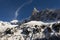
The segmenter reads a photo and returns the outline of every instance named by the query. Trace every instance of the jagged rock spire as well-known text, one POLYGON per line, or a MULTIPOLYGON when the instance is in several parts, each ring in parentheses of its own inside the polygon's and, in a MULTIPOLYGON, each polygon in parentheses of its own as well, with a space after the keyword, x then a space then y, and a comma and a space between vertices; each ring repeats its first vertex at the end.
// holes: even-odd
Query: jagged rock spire
POLYGON ((35 7, 32 13, 32 15, 33 15, 39 12, 35 7))
POLYGON ((34 10, 34 11, 39 12, 35 7, 34 10))

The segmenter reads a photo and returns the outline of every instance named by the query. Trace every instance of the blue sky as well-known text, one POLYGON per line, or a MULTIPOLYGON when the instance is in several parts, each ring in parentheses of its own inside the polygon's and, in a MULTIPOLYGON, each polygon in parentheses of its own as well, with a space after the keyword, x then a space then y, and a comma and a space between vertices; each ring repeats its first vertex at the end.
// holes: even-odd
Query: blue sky
MULTIPOLYGON (((21 11, 20 9, 19 14, 17 18, 19 20, 20 20, 24 19, 30 16, 34 7, 35 7, 39 10, 48 8, 51 9, 60 9, 60 0, 32 0, 34 1, 30 4, 25 5, 22 9, 21 7, 21 11)), ((15 15, 15 11, 24 3, 30 1, 28 0, 0 0, 0 20, 6 21, 10 21, 14 19, 15 15)))

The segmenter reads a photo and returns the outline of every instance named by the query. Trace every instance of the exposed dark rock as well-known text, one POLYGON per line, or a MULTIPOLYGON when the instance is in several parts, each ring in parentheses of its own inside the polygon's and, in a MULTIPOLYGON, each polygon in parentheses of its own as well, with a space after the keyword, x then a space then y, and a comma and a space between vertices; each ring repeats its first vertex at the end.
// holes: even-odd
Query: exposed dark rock
POLYGON ((52 35, 54 36, 52 36, 47 40, 60 40, 60 38, 56 36, 52 35))
POLYGON ((29 35, 30 31, 28 31, 28 28, 24 27, 23 30, 22 34, 29 35))
POLYGON ((60 23, 56 23, 58 24, 53 24, 52 27, 55 31, 55 32, 59 32, 60 28, 60 23))
POLYGON ((33 34, 39 33, 39 29, 37 28, 35 29, 33 29, 33 34))
POLYGON ((43 29, 47 26, 45 25, 44 25, 39 26, 43 29))
POLYGON ((7 28, 5 32, 5 34, 13 34, 13 33, 10 28, 7 28))

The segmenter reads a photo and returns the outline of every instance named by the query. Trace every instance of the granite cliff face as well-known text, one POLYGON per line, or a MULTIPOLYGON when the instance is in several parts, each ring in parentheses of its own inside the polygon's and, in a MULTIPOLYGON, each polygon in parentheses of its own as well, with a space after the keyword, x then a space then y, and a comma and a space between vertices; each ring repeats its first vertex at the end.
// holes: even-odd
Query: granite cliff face
POLYGON ((13 20, 9 22, 0 21, 0 40, 60 40, 60 15, 59 17, 60 13, 59 10, 46 9, 44 10, 38 11, 35 7, 34 9, 31 16, 30 15, 29 19, 26 19, 22 21, 22 22, 17 20, 13 20))

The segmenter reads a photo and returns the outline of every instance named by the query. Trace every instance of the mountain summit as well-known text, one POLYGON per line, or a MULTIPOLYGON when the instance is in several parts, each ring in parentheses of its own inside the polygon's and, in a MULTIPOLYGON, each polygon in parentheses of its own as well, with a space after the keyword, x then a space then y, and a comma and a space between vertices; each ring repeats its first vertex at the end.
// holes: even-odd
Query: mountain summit
POLYGON ((60 12, 60 10, 56 9, 57 10, 49 9, 47 7, 47 9, 39 11, 35 8, 34 9, 30 18, 30 20, 43 21, 51 21, 49 22, 53 21, 57 21, 60 20, 60 15, 59 17, 60 13, 59 10, 60 12))

